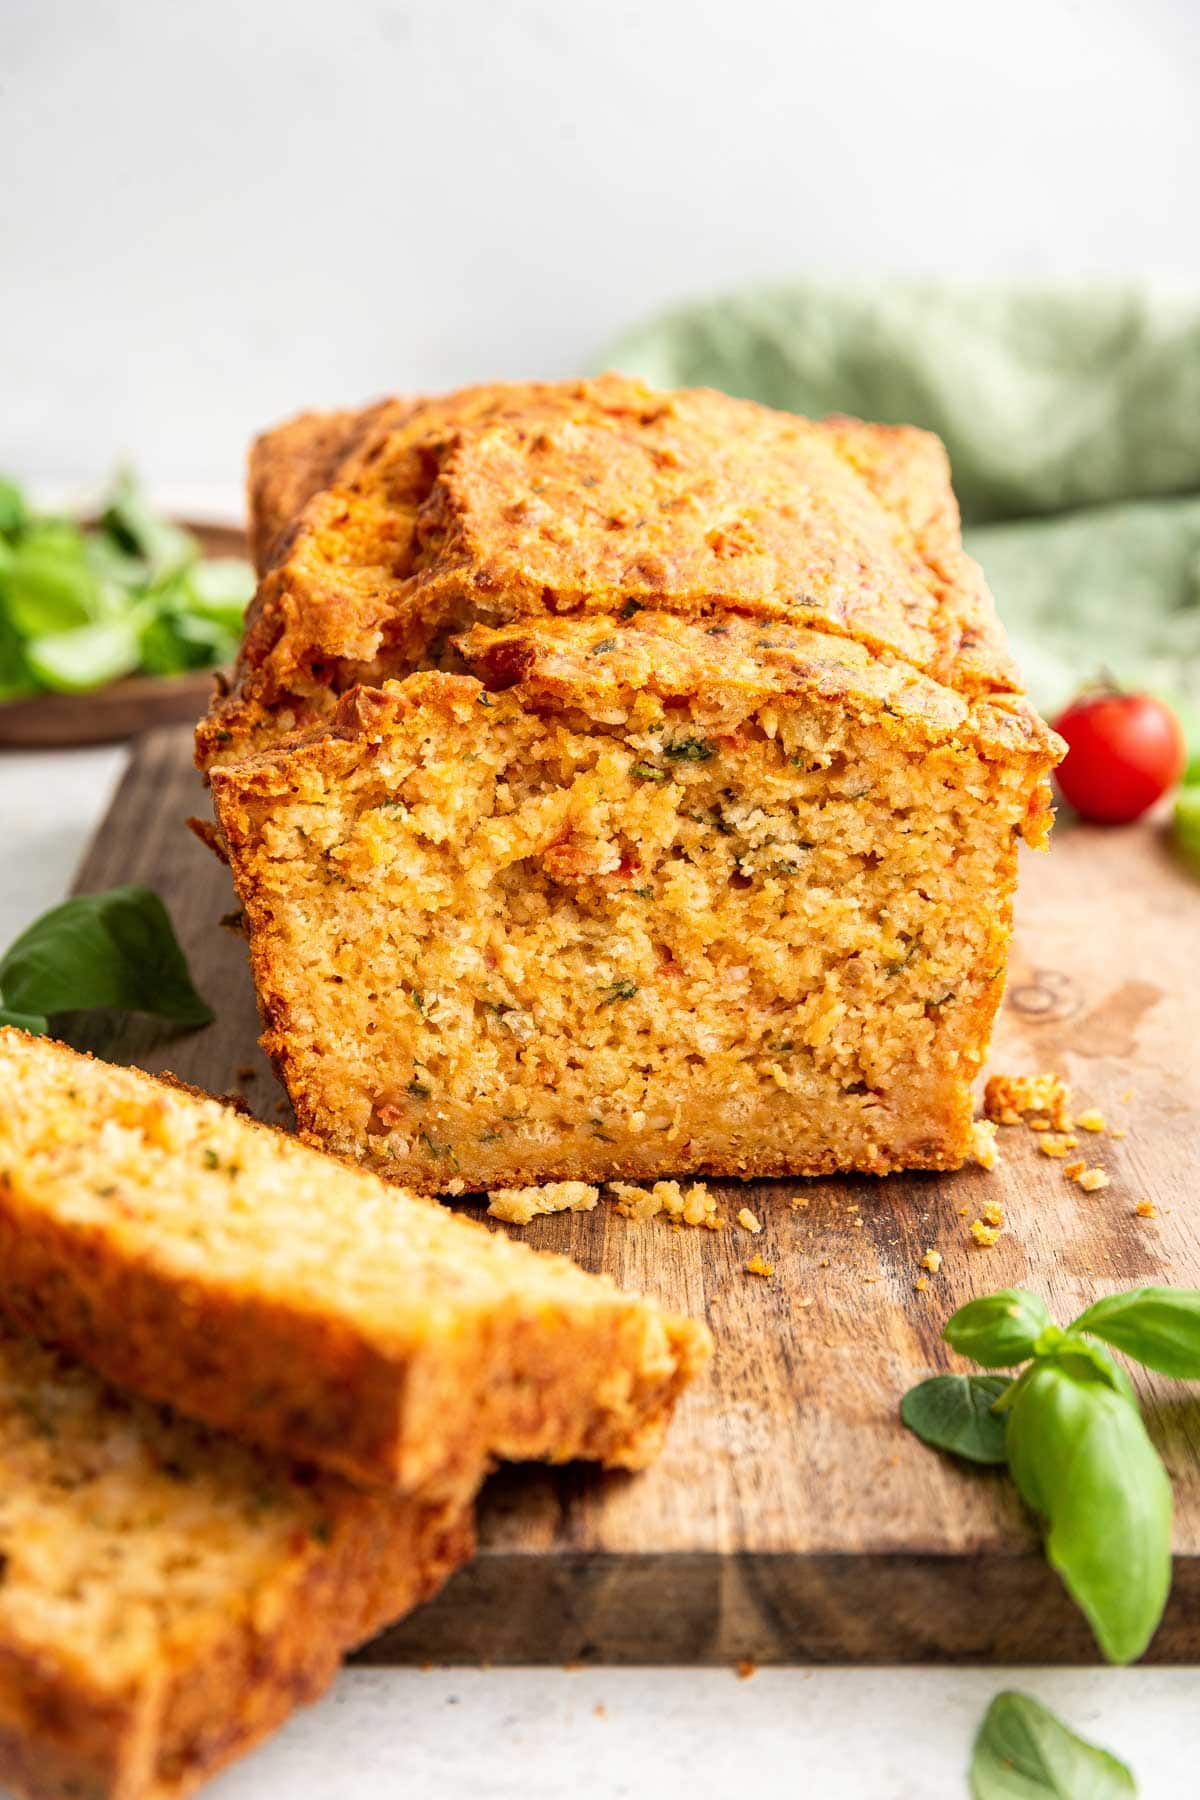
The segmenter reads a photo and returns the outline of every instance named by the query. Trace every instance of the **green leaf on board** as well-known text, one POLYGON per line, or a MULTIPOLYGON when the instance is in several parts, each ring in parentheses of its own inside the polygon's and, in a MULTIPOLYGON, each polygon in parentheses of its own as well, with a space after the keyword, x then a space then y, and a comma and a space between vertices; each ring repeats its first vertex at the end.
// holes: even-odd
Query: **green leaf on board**
POLYGON ((1105 1297, 1091 1306, 1071 1324, 1071 1333, 1088 1332, 1147 1367, 1169 1376, 1182 1379, 1200 1379, 1200 1290, 1145 1287, 1105 1297))
POLYGON ((1039 1337, 1053 1325, 1048 1310, 1040 1297, 1019 1289, 1009 1289, 971 1301, 953 1314, 943 1329, 943 1338, 957 1351, 986 1367, 1010 1367, 1032 1356, 1039 1337))
POLYGON ((993 1411, 996 1402, 1009 1387, 1011 1378, 1002 1375, 937 1375, 910 1389, 902 1399, 900 1411, 902 1422, 928 1445, 982 1464, 1002 1464, 1006 1459, 1006 1426, 1004 1416, 993 1411))
POLYGON ((1167 1474, 1147 1434, 1137 1404, 1111 1383, 1092 1358, 1066 1346, 1058 1353, 1036 1361, 1022 1379, 1008 1414, 1007 1447, 1009 1468, 1025 1502, 1046 1521, 1046 1556, 1088 1619, 1104 1657, 1115 1664, 1133 1661, 1143 1653, 1159 1622, 1170 1587, 1172 1498, 1167 1474))

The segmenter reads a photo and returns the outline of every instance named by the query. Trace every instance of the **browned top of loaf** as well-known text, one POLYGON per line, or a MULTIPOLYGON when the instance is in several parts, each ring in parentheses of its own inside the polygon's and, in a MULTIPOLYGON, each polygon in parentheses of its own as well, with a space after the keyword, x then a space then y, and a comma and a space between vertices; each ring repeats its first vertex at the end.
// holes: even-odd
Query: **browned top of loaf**
MULTIPOLYGON (((937 439, 914 428, 869 425, 841 417, 815 423, 704 389, 660 393, 616 374, 572 383, 496 385, 427 400, 383 402, 361 414, 308 415, 260 439, 252 458, 253 533, 263 576, 250 618, 234 696, 216 709, 215 721, 240 733, 244 709, 285 708, 285 728, 327 712, 332 692, 436 662, 445 631, 554 615, 625 616, 638 606, 695 618, 727 612, 774 618, 856 640, 874 652, 898 657, 948 688, 966 694, 1020 689, 980 570, 963 552, 946 456, 937 439)), ((201 732, 201 760, 217 754, 221 739, 201 732)))

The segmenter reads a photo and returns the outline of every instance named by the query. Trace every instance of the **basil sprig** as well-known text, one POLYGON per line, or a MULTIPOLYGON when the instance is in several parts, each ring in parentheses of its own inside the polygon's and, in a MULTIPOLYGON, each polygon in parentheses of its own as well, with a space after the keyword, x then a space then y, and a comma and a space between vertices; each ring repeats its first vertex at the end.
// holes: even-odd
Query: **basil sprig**
POLYGON ((901 1421, 926 1443, 977 1462, 1006 1462, 1024 1501, 1044 1521, 1046 1556, 1085 1615, 1107 1661, 1132 1662, 1144 1652, 1161 1618, 1170 1587, 1172 1498, 1167 1474, 1145 1428, 1131 1382, 1105 1346, 1109 1344, 1155 1371, 1182 1378, 1200 1378, 1200 1291, 1144 1287, 1098 1301, 1064 1330, 1053 1323, 1040 1297, 1011 1289, 970 1302, 951 1317, 942 1333, 951 1346, 989 1369, 1026 1365, 1017 1377, 941 1376, 917 1385, 901 1401, 901 1421))
POLYGON ((138 670, 154 675, 170 675, 231 661, 240 640, 246 604, 253 590, 253 572, 241 559, 201 560, 200 544, 189 534, 152 511, 130 475, 118 474, 104 512, 94 529, 32 510, 16 484, 0 479, 0 702, 24 698, 43 690, 71 693, 91 690, 138 670))
POLYGON ((1027 1695, 1009 1691, 997 1695, 987 1711, 974 1744, 969 1776, 971 1800, 1132 1800, 1137 1790, 1131 1771, 1111 1754, 1072 1733, 1052 1712, 1027 1695))
POLYGON ((50 1018, 58 1014, 104 1008, 144 1012, 190 1028, 208 1024, 214 1015, 196 989, 167 912, 159 896, 145 887, 122 886, 101 893, 77 896, 49 910, 23 932, 0 959, 0 1024, 15 1026, 37 1035, 47 1033, 50 1018))

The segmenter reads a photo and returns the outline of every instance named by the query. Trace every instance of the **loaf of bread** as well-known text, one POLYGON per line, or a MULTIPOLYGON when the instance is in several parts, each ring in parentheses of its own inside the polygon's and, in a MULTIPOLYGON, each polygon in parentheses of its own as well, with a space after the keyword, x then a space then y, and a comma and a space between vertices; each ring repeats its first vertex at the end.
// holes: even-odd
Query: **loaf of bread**
POLYGON ((33 1800, 174 1800, 259 1740, 300 1704, 318 1697, 332 1679, 341 1654, 433 1593, 473 1548, 469 1509, 357 1491, 331 1475, 312 1475, 107 1387, 85 1369, 0 1323, 0 1787, 33 1800))
POLYGON ((115 1382, 256 1442, 369 1482, 460 1499, 473 1493, 492 1460, 591 1458, 622 1467, 641 1467, 657 1449, 679 1393, 710 1353, 706 1327, 668 1315, 650 1301, 338 1162, 215 1102, 8 1029, 0 1033, 0 1307, 13 1322, 73 1352, 115 1382))
POLYGON ((816 424, 708 392, 661 394, 610 376, 595 382, 472 390, 440 401, 386 403, 338 427, 341 450, 306 463, 306 500, 290 521, 280 465, 302 461, 312 422, 264 440, 255 457, 256 538, 270 545, 236 680, 199 729, 198 750, 246 919, 266 1039, 307 1137, 421 1190, 692 1173, 747 1176, 958 1166, 972 1147, 972 1088, 1003 988, 1019 842, 1042 845, 1051 820, 1047 775, 1063 748, 1023 697, 979 569, 963 554, 944 452, 927 433, 839 419, 816 424))

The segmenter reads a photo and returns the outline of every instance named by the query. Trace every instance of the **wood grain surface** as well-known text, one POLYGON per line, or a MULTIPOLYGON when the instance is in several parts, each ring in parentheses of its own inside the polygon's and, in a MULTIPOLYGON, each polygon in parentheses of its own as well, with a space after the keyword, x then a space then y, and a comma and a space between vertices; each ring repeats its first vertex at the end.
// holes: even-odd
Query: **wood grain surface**
MULTIPOLYGON (((956 1364, 938 1338, 947 1314, 972 1295, 1019 1283, 1042 1293, 1060 1319, 1114 1288, 1145 1281, 1200 1286, 1196 1180, 1200 1077, 1194 985, 1200 957, 1200 894, 1151 826, 1108 832, 1060 826, 1051 854, 1024 859, 1017 939, 992 1066, 1017 1073, 1056 1068, 1126 1136, 1081 1134, 1081 1152, 1112 1175, 1109 1189, 1084 1194, 1023 1128, 1002 1130, 999 1171, 714 1185, 731 1228, 717 1233, 627 1222, 609 1209, 539 1220, 522 1235, 710 1321, 719 1346, 711 1374, 684 1402, 660 1464, 635 1478, 584 1470, 503 1470, 484 1490, 479 1557, 432 1603, 363 1653, 372 1661, 1095 1661, 1091 1636, 1041 1557, 1036 1534, 1002 1473, 966 1469, 925 1449, 898 1425, 898 1399, 916 1378, 956 1364), (994 1248, 975 1248, 967 1227, 995 1199, 1008 1220, 994 1248), (914 1287, 926 1247, 945 1257, 923 1292, 914 1287), (758 1238, 731 1224, 744 1204, 764 1222, 758 1238), (775 1267, 769 1280, 745 1272, 755 1251, 775 1267), (1157 1217, 1136 1216, 1142 1198, 1154 1201, 1157 1217)), ((279 1121, 280 1091, 256 1047, 256 1011, 241 938, 218 923, 235 904, 227 872, 183 828, 186 815, 207 810, 185 732, 163 730, 144 739, 76 883, 81 892, 141 880, 163 893, 217 1023, 196 1034, 168 1036, 147 1020, 80 1023, 72 1038, 106 1055, 244 1096, 262 1117, 279 1121)), ((1200 1661, 1200 1395, 1147 1382, 1152 1428, 1176 1483, 1175 1588, 1151 1658, 1200 1661)))

